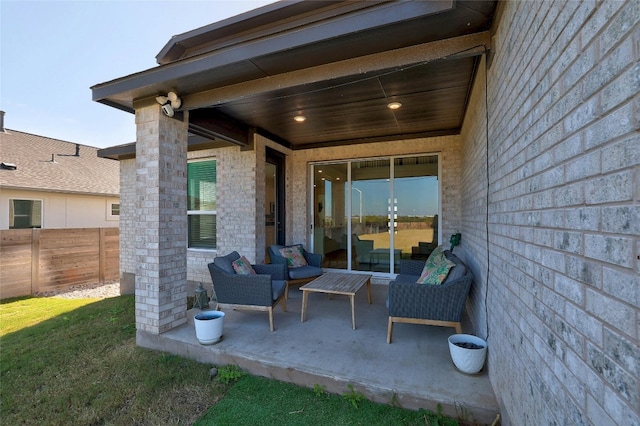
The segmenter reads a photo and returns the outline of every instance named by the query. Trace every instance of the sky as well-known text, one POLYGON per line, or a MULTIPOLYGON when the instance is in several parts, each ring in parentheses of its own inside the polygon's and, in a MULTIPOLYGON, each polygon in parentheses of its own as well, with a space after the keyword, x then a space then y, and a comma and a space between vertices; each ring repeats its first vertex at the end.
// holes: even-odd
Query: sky
MULTIPOLYGON (((395 179, 395 199, 399 202, 396 204, 398 216, 415 216, 434 215, 438 213, 438 181, 436 176, 425 176, 421 177, 407 177, 395 179)), ((353 182, 353 187, 360 189, 363 193, 362 205, 363 216, 372 215, 387 215, 389 207, 389 197, 390 185, 388 179, 377 179, 366 181, 362 180, 353 182)), ((360 197, 358 191, 352 193, 352 214, 358 215, 360 197)))
POLYGON ((134 115, 93 101, 90 87, 158 66, 154 58, 173 36, 249 11, 273 2, 268 0, 153 1, 149 0, 109 1, 30 1, 0 0, 0 110, 5 111, 4 128, 101 148, 134 142, 136 129, 134 115))

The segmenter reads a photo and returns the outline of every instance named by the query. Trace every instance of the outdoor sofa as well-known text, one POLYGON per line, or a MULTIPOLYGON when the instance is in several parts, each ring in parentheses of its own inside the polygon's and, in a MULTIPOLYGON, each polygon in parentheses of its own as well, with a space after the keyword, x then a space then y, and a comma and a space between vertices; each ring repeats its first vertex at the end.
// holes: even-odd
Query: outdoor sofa
POLYGON ((241 310, 250 310, 267 311, 269 315, 270 330, 274 332, 273 308, 281 302, 283 312, 286 312, 286 300, 284 296, 286 287, 286 266, 281 264, 255 264, 250 267, 256 274, 244 274, 236 272, 234 265, 242 257, 235 251, 227 255, 215 257, 213 262, 208 264, 213 284, 213 289, 219 308, 229 308, 241 310))
POLYGON ((285 299, 288 299, 289 287, 292 285, 301 285, 309 282, 323 274, 322 265, 322 255, 309 252, 300 244, 290 245, 291 246, 277 245, 272 245, 268 248, 270 260, 272 264, 277 264, 284 265, 286 269, 286 278, 285 299), (292 259, 284 256, 281 251, 282 249, 291 251, 295 249, 301 253, 305 263, 299 267, 297 263, 292 263, 292 259))
POLYGON ((457 333, 461 333, 461 320, 473 278, 472 273, 460 259, 449 250, 445 250, 444 255, 456 265, 449 271, 446 279, 440 285, 422 284, 416 283, 425 265, 425 261, 413 260, 400 260, 400 274, 389 284, 388 303, 389 318, 388 325, 387 342, 391 344, 394 322, 454 327, 457 333))

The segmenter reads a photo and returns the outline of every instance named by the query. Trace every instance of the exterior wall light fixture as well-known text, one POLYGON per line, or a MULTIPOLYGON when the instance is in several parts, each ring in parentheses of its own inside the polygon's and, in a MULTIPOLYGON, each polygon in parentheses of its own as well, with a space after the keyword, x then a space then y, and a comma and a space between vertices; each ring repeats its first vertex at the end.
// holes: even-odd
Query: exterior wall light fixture
POLYGON ((156 100, 162 107, 164 114, 171 118, 174 114, 174 110, 180 108, 181 104, 181 100, 175 92, 169 92, 167 96, 157 96, 156 100))

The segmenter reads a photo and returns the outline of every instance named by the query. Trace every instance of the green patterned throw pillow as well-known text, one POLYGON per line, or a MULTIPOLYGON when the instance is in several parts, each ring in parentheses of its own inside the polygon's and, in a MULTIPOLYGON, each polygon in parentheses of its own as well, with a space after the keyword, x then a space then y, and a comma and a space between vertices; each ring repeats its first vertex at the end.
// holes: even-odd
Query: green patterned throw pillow
POLYGON ((444 252, 443 246, 437 246, 432 252, 429 256, 426 262, 429 264, 434 265, 446 259, 444 252))
POLYGON ((445 258, 441 262, 437 263, 429 263, 428 261, 416 283, 420 284, 439 285, 443 283, 447 276, 449 272, 455 265, 455 263, 445 258))
POLYGON ((307 262, 305 258, 303 253, 303 249, 301 245, 282 247, 279 251, 282 256, 287 259, 287 263, 288 267, 293 268, 307 265, 307 262))
POLYGON ((240 258, 231 263, 236 273, 240 275, 256 275, 255 271, 248 260, 245 256, 241 256, 240 258))

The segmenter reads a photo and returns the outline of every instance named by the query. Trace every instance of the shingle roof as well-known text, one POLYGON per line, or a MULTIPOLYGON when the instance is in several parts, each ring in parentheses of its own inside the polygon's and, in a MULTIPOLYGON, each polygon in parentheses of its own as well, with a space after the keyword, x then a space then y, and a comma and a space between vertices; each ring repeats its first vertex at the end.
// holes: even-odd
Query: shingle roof
POLYGON ((0 133, 0 162, 6 164, 12 164, 16 166, 16 170, 10 170, 4 167, 0 167, 0 187, 7 189, 24 189, 48 191, 108 195, 119 195, 119 162, 97 156, 98 148, 7 129, 0 133))

